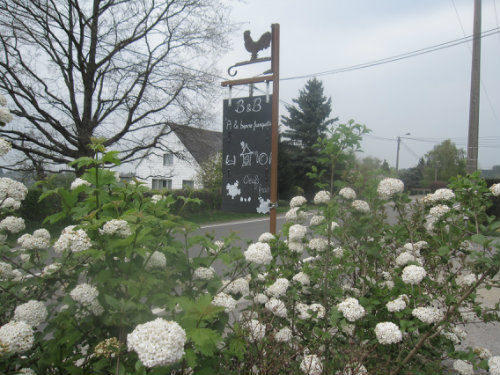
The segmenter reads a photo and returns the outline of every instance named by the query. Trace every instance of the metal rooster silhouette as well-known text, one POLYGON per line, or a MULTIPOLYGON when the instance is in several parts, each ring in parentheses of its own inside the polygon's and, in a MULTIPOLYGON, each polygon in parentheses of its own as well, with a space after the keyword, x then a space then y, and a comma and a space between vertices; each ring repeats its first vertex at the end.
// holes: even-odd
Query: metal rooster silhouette
POLYGON ((248 30, 244 32, 244 41, 246 50, 251 53, 251 60, 256 60, 258 52, 265 49, 269 47, 272 39, 272 34, 269 32, 264 33, 257 42, 253 41, 250 35, 250 31, 248 30))

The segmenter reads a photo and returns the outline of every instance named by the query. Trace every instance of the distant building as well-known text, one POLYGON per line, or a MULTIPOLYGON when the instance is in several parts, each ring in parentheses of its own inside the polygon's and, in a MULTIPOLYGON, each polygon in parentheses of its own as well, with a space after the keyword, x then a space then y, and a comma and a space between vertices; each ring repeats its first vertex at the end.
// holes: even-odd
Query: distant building
POLYGON ((126 180, 134 178, 146 183, 148 187, 159 190, 163 189, 202 188, 202 186, 198 186, 195 180, 196 174, 200 165, 222 150, 222 133, 188 126, 171 126, 171 132, 163 138, 162 143, 171 151, 165 151, 160 148, 149 150, 149 155, 134 163, 127 163, 119 168, 120 178, 126 180))
POLYGON ((486 179, 491 178, 500 178, 500 165, 496 165, 492 167, 493 168, 488 170, 482 169, 481 172, 481 177, 486 179))

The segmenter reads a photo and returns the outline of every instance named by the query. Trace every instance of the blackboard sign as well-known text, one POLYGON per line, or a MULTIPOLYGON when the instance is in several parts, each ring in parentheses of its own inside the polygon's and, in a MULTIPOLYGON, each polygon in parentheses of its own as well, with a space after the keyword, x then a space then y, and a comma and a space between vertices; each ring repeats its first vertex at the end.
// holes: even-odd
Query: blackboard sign
POLYGON ((223 161, 222 209, 237 212, 256 212, 264 214, 269 213, 271 168, 271 129, 272 95, 232 99, 230 106, 228 100, 224 100, 223 119, 223 161))

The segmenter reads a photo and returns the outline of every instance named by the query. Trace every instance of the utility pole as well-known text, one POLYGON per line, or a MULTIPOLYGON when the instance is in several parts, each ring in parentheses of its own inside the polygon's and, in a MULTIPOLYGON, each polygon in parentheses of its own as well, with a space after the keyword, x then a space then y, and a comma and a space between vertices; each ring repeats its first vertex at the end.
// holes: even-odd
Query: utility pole
MULTIPOLYGON (((398 136, 397 139, 397 148, 396 165, 396 174, 398 173, 399 167, 399 158, 400 148, 401 140, 401 136, 398 136)), ((403 135, 405 136, 408 135, 412 135, 409 133, 407 133, 403 135)))
POLYGON ((466 169, 469 174, 474 172, 477 170, 478 158, 478 144, 479 122, 480 85, 480 73, 481 51, 481 0, 474 0, 474 12, 473 35, 472 60, 470 100, 469 115, 468 143, 467 148, 467 162, 466 169))

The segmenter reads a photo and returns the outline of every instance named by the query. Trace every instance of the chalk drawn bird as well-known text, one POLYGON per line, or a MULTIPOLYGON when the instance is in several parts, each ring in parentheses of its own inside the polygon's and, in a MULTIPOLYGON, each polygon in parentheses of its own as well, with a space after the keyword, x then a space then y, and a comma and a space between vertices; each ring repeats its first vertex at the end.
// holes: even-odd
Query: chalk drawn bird
POLYGON ((269 32, 264 33, 257 42, 253 41, 250 35, 250 31, 244 31, 244 41, 246 50, 251 53, 251 60, 257 59, 257 55, 259 51, 263 50, 269 47, 272 39, 272 34, 269 32))

